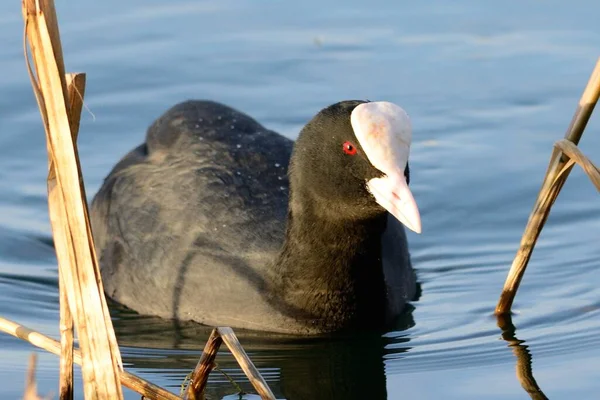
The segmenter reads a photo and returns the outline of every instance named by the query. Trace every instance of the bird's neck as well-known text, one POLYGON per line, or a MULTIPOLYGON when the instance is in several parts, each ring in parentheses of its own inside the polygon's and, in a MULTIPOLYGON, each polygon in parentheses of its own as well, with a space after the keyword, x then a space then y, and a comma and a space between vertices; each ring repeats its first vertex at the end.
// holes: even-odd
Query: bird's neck
POLYGON ((277 299, 286 312, 324 329, 338 330, 345 327, 354 328, 358 325, 383 323, 385 316, 386 291, 381 260, 381 236, 386 227, 385 213, 377 214, 364 219, 345 218, 338 213, 332 214, 336 205, 329 207, 317 207, 305 199, 301 204, 295 203, 291 197, 285 241, 274 270, 275 276, 277 299))

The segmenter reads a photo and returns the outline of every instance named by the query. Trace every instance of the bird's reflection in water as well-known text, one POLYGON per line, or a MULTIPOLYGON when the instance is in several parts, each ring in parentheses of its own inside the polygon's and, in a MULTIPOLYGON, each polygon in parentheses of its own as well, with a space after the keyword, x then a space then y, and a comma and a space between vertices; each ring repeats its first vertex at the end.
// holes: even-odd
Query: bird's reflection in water
POLYGON ((521 385, 533 400, 546 400, 548 399, 541 390, 533 376, 532 363, 532 356, 524 340, 519 340, 516 336, 516 328, 513 324, 511 314, 499 315, 497 318, 498 325, 502 331, 502 336, 512 350, 516 357, 516 375, 521 385))
MULTIPOLYGON (((399 353, 408 351, 408 345, 399 347, 397 343, 408 343, 409 337, 401 332, 414 325, 411 306, 397 321, 394 327, 394 339, 380 333, 364 333, 342 334, 312 338, 293 337, 234 329, 242 345, 277 397, 291 400, 300 399, 360 399, 387 400, 384 355, 393 350, 386 350, 386 345, 394 343, 394 352, 399 353)), ((111 304, 114 326, 126 368, 141 372, 160 373, 160 377, 146 377, 152 381, 165 385, 169 389, 178 393, 185 376, 194 369, 205 343, 211 332, 212 328, 193 323, 172 321, 151 317, 140 316, 111 304)), ((223 344, 216 359, 218 367, 232 377, 243 390, 251 393, 255 392, 234 359, 223 344)), ((219 371, 212 371, 206 393, 208 399, 234 398, 235 388, 219 371)))

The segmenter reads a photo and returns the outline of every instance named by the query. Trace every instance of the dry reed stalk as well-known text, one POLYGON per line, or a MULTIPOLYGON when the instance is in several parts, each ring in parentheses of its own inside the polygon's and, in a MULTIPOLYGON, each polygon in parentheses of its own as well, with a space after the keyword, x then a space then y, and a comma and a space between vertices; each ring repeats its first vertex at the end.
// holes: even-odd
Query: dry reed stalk
MULTIPOLYGON (((0 317, 0 330, 13 336, 28 342, 37 347, 59 356, 61 353, 61 344, 57 341, 42 334, 12 321, 0 317)), ((180 397, 129 372, 123 371, 120 375, 121 383, 126 387, 150 399, 163 400, 181 400, 180 397)), ((73 359, 75 364, 82 365, 82 356, 80 351, 75 349, 73 353, 73 359)))
POLYGON ((216 357, 219 348, 223 341, 219 334, 218 329, 215 328, 207 341, 199 361, 191 376, 190 381, 187 388, 184 392, 184 400, 199 400, 204 398, 203 393, 208 380, 208 376, 215 365, 214 361, 216 357))
MULTIPOLYGON (((73 318, 68 303, 68 296, 64 281, 64 272, 59 272, 60 316, 59 328, 61 340, 60 372, 59 377, 59 400, 73 400, 73 351, 74 335, 73 318)), ((83 106, 83 99, 85 88, 85 74, 67 74, 66 78, 68 99, 68 106, 69 120, 73 141, 75 142, 79 127, 81 111, 83 106)), ((56 177, 53 159, 49 157, 49 164, 48 187, 49 198, 57 196, 56 185, 56 177)))
POLYGON ((69 308, 67 295, 65 285, 60 276, 59 277, 60 307, 60 321, 59 326, 61 351, 59 367, 59 400, 73 400, 73 348, 74 342, 73 319, 69 308))
MULTIPOLYGON (((66 84, 73 80, 75 86, 68 85, 67 90, 67 110, 75 155, 80 183, 80 187, 83 199, 83 210, 85 214, 85 221, 90 249, 93 254, 93 259, 96 260, 95 248, 93 244, 91 228, 89 221, 89 214, 86 200, 85 188, 81 174, 81 168, 78 155, 77 148, 75 144, 78 136, 81 112, 83 105, 83 98, 85 86, 85 74, 72 74, 68 73, 64 75, 66 84)), ((36 0, 45 17, 56 63, 60 72, 64 73, 65 69, 59 30, 58 22, 53 0, 36 0)), ((115 353, 119 368, 123 369, 120 353, 112 323, 105 296, 99 267, 97 262, 94 262, 94 270, 98 287, 101 294, 100 299, 104 311, 104 316, 106 325, 112 327, 108 331, 111 349, 115 353)), ((50 168, 50 173, 48 179, 50 181, 55 168, 50 168)), ((46 127, 47 126, 46 117, 41 115, 46 127)), ((31 0, 25 0, 24 2, 31 3, 31 0)), ((50 163, 54 160, 50 155, 50 163)), ((35 88, 36 94, 36 98, 39 97, 35 88)), ((49 155, 53 154, 48 150, 49 155)))
POLYGON ((274 395, 255 366, 250 359, 231 328, 227 327, 220 327, 217 328, 222 339, 229 349, 243 371, 249 379, 251 383, 263 400, 276 400, 274 395))
POLYGON ((269 387, 244 350, 232 329, 228 327, 218 327, 213 330, 205 346, 204 351, 193 373, 184 395, 184 399, 201 399, 202 394, 207 382, 209 374, 214 367, 214 360, 221 344, 225 343, 228 348, 255 389, 262 399, 267 400, 275 400, 275 397, 269 387))
POLYGON ((565 139, 563 139, 555 143, 555 148, 565 154, 570 159, 565 167, 567 168, 574 163, 580 165, 600 193, 600 169, 593 164, 581 151, 580 149, 571 142, 565 139))
MULTIPOLYGON (((49 206, 57 256, 61 273, 61 281, 66 289, 69 307, 75 318, 84 361, 82 366, 85 398, 89 399, 104 398, 122 398, 119 374, 121 364, 119 352, 102 289, 88 218, 87 206, 74 139, 76 132, 70 129, 78 126, 79 112, 76 123, 70 112, 75 110, 69 107, 65 73, 56 15, 52 0, 23 0, 23 13, 26 28, 25 32, 36 68, 37 82, 30 70, 30 75, 46 131, 51 169, 49 175, 49 206)), ((69 100, 73 101, 77 96, 72 95, 69 100)))
POLYGON ((496 314, 504 314, 509 313, 519 286, 537 240, 550 212, 551 208, 567 178, 574 164, 569 162, 568 153, 577 156, 581 165, 596 185, 597 177, 597 168, 592 165, 576 148, 600 95, 600 59, 599 59, 585 88, 564 139, 558 143, 557 147, 553 153, 541 188, 521 240, 520 246, 507 277, 498 303, 495 310, 496 314), (570 142, 569 146, 564 144, 570 142), (562 151, 567 148, 567 152, 562 151))

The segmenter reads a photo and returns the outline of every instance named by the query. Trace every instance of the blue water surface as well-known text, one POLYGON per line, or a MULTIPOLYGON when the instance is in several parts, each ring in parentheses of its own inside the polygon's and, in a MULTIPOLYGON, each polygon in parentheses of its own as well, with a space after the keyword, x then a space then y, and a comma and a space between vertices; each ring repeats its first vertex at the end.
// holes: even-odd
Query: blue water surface
MULTIPOLYGON (((554 207, 529 266, 514 306, 516 334, 502 333, 492 313, 548 163, 553 143, 562 137, 600 51, 600 2, 590 0, 577 2, 524 0, 498 3, 475 1, 449 2, 347 1, 342 3, 308 0, 301 2, 222 0, 134 0, 126 1, 56 0, 67 69, 87 72, 86 107, 82 115, 79 148, 88 196, 93 195, 116 160, 141 141, 150 122, 174 103, 191 98, 217 99, 248 113, 268 127, 294 139, 303 125, 322 107, 343 99, 389 100, 400 104, 410 113, 414 128, 410 182, 422 213, 423 235, 408 235, 423 294, 396 329, 384 335, 349 336, 327 340, 284 340, 263 335, 240 335, 241 341, 279 399, 530 399, 516 375, 517 360, 532 362, 533 376, 547 397, 554 399, 595 399, 600 388, 598 361, 600 353, 600 197, 583 172, 576 166, 554 207)), ((46 148, 44 134, 24 63, 20 1, 1 1, 0 6, 0 315, 56 338, 58 331, 58 278, 46 206, 46 148)), ((175 392, 198 359, 208 332, 195 324, 176 324, 114 308, 115 326, 127 369, 175 392)), ((58 357, 35 349, 30 344, 0 333, 0 398, 21 398, 29 353, 39 352, 37 378, 40 393, 58 392, 58 357)), ((594 116, 579 147, 592 159, 600 163, 600 117, 594 116)), ((209 378, 209 398, 235 398, 236 389, 217 371, 209 378)), ((247 391, 250 387, 231 356, 224 350, 216 361, 247 391)), ((77 398, 83 398, 77 367, 77 398)), ((138 399, 139 395, 126 391, 127 398, 138 399)))

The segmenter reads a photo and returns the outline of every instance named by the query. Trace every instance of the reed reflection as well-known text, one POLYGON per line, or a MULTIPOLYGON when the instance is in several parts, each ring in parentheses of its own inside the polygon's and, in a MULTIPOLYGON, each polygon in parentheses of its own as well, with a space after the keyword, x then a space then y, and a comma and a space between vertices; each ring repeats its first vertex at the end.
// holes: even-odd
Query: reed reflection
POLYGON ((529 395, 534 400, 548 400, 537 383, 533 375, 532 362, 532 356, 524 340, 519 340, 516 336, 516 328, 512 322, 511 314, 497 315, 497 322, 498 326, 502 331, 502 338, 506 341, 516 357, 516 375, 522 387, 529 395))

